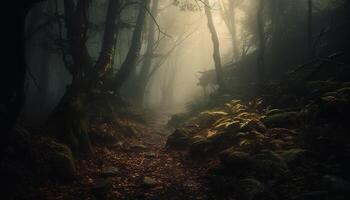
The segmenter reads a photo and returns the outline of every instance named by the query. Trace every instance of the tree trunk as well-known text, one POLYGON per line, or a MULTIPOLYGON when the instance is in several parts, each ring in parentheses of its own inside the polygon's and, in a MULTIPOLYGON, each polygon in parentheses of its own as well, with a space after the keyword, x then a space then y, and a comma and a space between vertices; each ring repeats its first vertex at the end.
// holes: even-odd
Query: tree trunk
POLYGON ((117 41, 119 30, 118 23, 117 23, 119 16, 119 10, 120 4, 119 0, 110 0, 109 3, 106 18, 104 34, 103 38, 101 51, 97 62, 95 68, 98 72, 98 77, 103 77, 106 73, 111 71, 113 66, 112 65, 113 58, 115 53, 115 45, 117 41))
POLYGON ((18 0, 16 1, 12 1, 4 2, 3 8, 4 8, 1 17, 3 26, 7 29, 1 32, 5 35, 2 37, 7 39, 1 44, 6 53, 6 59, 3 59, 2 63, 4 70, 2 73, 1 84, 2 97, 0 100, 1 111, 0 123, 2 124, 1 129, 5 136, 0 140, 5 144, 9 135, 9 134, 16 123, 22 108, 25 96, 24 91, 24 87, 26 68, 24 49, 24 38, 25 28, 24 30, 26 16, 31 7, 36 3, 41 2, 38 0, 31 0, 24 2, 18 0))
POLYGON ((87 28, 86 13, 88 6, 87 0, 79 0, 75 7, 73 1, 69 0, 64 0, 65 16, 65 20, 67 31, 67 36, 70 44, 70 48, 73 61, 74 62, 71 73, 72 75, 72 86, 76 82, 81 82, 84 76, 92 76, 92 62, 88 50, 86 46, 86 36, 87 28))
POLYGON ((235 0, 231 0, 230 3, 230 11, 231 21, 230 19, 231 25, 231 33, 232 41, 233 55, 232 60, 233 62, 237 61, 238 55, 238 49, 237 38, 236 23, 235 8, 234 4, 235 0))
POLYGON ((209 7, 209 2, 210 1, 206 0, 204 1, 206 5, 204 6, 205 12, 207 18, 207 22, 208 28, 211 34, 211 37, 213 45, 213 57, 215 65, 216 74, 219 87, 219 92, 223 93, 226 89, 225 85, 224 80, 222 69, 221 59, 220 54, 219 41, 218 37, 213 21, 212 14, 209 7))
POLYGON ((313 53, 313 14, 312 16, 313 8, 313 2, 312 0, 308 0, 308 8, 307 25, 307 29, 308 39, 307 37, 308 45, 308 55, 310 59, 314 56, 313 53))
POLYGON ((70 147, 75 154, 81 154, 85 156, 89 156, 92 155, 92 146, 87 131, 87 124, 89 124, 89 119, 86 112, 88 100, 85 93, 90 89, 85 82, 86 77, 91 77, 92 73, 92 65, 86 44, 86 35, 87 28, 86 13, 88 6, 87 0, 79 0, 75 6, 72 0, 64 0, 65 22, 67 30, 67 37, 69 42, 73 64, 70 72, 72 76, 72 83, 68 86, 64 95, 50 117, 48 123, 52 131, 57 131, 57 136, 70 146, 70 147))
POLYGON ((265 76, 265 39, 264 22, 264 18, 263 13, 265 5, 265 0, 260 0, 260 1, 257 14, 257 18, 258 34, 259 42, 257 62, 258 83, 259 88, 264 82, 265 76))
POLYGON ((137 60, 138 59, 142 44, 142 34, 147 8, 149 4, 149 0, 142 0, 140 4, 140 6, 136 24, 133 34, 132 39, 132 43, 125 60, 124 61, 121 67, 114 78, 114 90, 118 91, 129 76, 132 71, 136 68, 137 60))
MULTIPOLYGON (((147 42, 148 40, 144 61, 139 74, 137 78, 138 79, 136 85, 136 99, 135 97, 136 102, 134 102, 138 105, 142 105, 144 96, 145 90, 147 86, 147 80, 151 69, 154 51, 155 33, 155 21, 154 23, 150 15, 148 18, 148 35, 147 42)), ((156 18, 158 11, 159 0, 153 0, 152 4, 151 13, 156 18)))

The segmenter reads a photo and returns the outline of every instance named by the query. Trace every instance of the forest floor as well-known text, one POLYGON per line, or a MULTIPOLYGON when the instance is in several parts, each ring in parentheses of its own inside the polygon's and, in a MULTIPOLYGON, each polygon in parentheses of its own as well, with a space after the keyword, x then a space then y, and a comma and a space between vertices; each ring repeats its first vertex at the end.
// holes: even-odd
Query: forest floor
POLYGON ((170 151, 165 148, 167 136, 172 132, 172 128, 167 127, 169 116, 159 113, 148 118, 147 124, 136 139, 132 139, 126 147, 121 143, 117 145, 107 146, 101 144, 94 147, 95 155, 92 159, 86 160, 77 160, 77 166, 78 176, 77 180, 71 183, 65 184, 58 183, 53 181, 46 183, 37 189, 39 194, 45 199, 94 199, 95 196, 107 194, 106 199, 211 199, 204 179, 206 172, 210 165, 214 165, 215 161, 203 163, 204 162, 192 162, 181 152, 170 151))

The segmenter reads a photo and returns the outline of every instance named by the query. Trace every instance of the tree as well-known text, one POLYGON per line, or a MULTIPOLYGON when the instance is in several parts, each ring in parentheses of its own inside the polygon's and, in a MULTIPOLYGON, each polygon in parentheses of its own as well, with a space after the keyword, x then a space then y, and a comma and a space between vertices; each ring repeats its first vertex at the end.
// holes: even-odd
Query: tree
POLYGON ((308 6, 307 13, 308 11, 307 18, 307 31, 308 39, 307 37, 308 45, 308 54, 309 58, 312 58, 314 56, 313 53, 313 14, 312 16, 313 8, 313 2, 312 0, 308 0, 308 6))
POLYGON ((103 38, 101 51, 97 62, 95 68, 98 72, 98 77, 103 77, 108 72, 112 70, 112 64, 113 56, 115 52, 115 48, 117 41, 119 30, 118 21, 119 23, 119 17, 120 1, 118 0, 110 0, 109 3, 107 11, 106 19, 106 23, 103 38))
POLYGON ((44 0, 29 0, 24 2, 20 0, 10 1, 4 2, 2 16, 1 14, 2 23, 6 29, 2 31, 3 37, 7 39, 2 44, 3 52, 6 52, 5 57, 2 62, 3 66, 3 70, 1 80, 1 86, 2 96, 0 99, 1 115, 0 120, 3 136, 1 140, 1 149, 4 147, 10 135, 11 131, 16 124, 22 108, 25 97, 24 90, 24 86, 26 70, 26 67, 24 51, 24 25, 26 16, 31 7, 44 0))
POLYGON ((265 42, 264 17, 263 13, 265 6, 265 0, 260 0, 259 2, 257 14, 257 25, 259 45, 258 46, 257 68, 258 76, 258 83, 260 87, 262 83, 263 84, 265 77, 265 48, 266 40, 265 42))
POLYGON ((223 17, 225 23, 229 30, 231 35, 232 49, 233 50, 232 57, 232 61, 237 61, 239 54, 238 48, 237 33, 236 22, 237 24, 236 15, 236 7, 244 1, 240 0, 228 0, 227 5, 224 0, 220 0, 221 4, 221 10, 223 17))
POLYGON ((134 69, 135 69, 140 52, 142 44, 142 32, 143 30, 146 13, 148 9, 149 4, 149 0, 142 0, 140 3, 138 16, 132 38, 132 43, 127 55, 122 65, 114 78, 114 82, 113 84, 114 90, 118 91, 134 69))
MULTIPOLYGON (((148 23, 148 31, 147 44, 147 48, 145 54, 143 55, 144 57, 143 63, 139 74, 137 77, 136 88, 135 86, 136 92, 136 104, 140 105, 142 104, 145 91, 147 83, 148 76, 151 70, 154 54, 155 48, 154 50, 155 36, 156 31, 155 28, 155 22, 153 22, 153 20, 151 16, 147 17, 148 23)), ((157 17, 158 10, 159 0, 153 0, 151 9, 151 13, 153 17, 157 17)))
POLYGON ((211 11, 209 5, 209 1, 207 0, 204 1, 205 5, 204 8, 207 19, 207 25, 210 32, 213 46, 213 58, 214 60, 216 73, 218 85, 219 85, 219 92, 223 93, 226 89, 223 75, 222 68, 220 51, 219 42, 218 36, 214 25, 211 11))

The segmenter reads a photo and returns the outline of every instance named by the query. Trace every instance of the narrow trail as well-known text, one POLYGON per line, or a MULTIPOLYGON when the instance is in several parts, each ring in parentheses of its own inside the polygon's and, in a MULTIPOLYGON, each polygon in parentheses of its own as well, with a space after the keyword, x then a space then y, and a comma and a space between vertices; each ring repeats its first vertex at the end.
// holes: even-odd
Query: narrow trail
POLYGON ((180 152, 173 152, 165 149, 166 138, 170 134, 172 130, 166 126, 169 117, 163 114, 159 114, 149 118, 147 128, 141 132, 138 141, 125 150, 125 148, 100 146, 95 147, 95 157, 90 160, 82 160, 78 161, 77 166, 79 174, 78 181, 64 186, 59 184, 51 183, 41 188, 41 192, 49 199, 93 199, 93 189, 97 185, 102 185, 106 184, 106 179, 111 186, 108 199, 157 199, 161 200, 214 199, 208 196, 208 191, 203 176, 206 172, 206 165, 199 162, 192 162, 184 155, 180 152), (107 177, 103 177, 103 170, 112 167, 118 171, 107 177))

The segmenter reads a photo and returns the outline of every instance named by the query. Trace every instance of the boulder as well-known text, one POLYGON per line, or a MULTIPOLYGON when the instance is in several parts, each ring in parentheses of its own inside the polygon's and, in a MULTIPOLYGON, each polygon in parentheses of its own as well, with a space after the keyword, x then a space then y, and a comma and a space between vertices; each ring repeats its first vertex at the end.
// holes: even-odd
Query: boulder
POLYGON ((249 179, 243 179, 238 182, 238 189, 237 191, 239 200, 271 200, 275 199, 275 197, 267 191, 265 185, 257 180, 255 179, 247 178, 249 179))
POLYGON ((71 151, 68 146, 57 142, 51 139, 47 139, 40 144, 43 145, 38 148, 41 158, 40 159, 42 163, 41 163, 50 176, 59 179, 66 181, 75 179, 77 173, 74 159, 71 151))
POLYGON ((280 154, 281 157, 287 165, 293 167, 295 166, 302 161, 303 161, 308 153, 305 149, 301 149, 295 148, 297 149, 292 149, 285 151, 280 154))
POLYGON ((285 173, 288 169, 287 165, 278 154, 272 151, 268 150, 262 150, 261 152, 253 156, 254 162, 254 171, 259 178, 266 179, 270 180, 271 179, 277 178, 285 173))
POLYGON ((105 177, 109 177, 118 175, 120 174, 120 170, 116 167, 108 167, 104 169, 101 171, 101 176, 105 177))
POLYGON ((157 183, 158 182, 154 179, 150 177, 145 176, 143 180, 143 185, 146 187, 154 187, 157 183))
POLYGON ((166 147, 170 149, 182 150, 186 148, 187 148, 189 140, 190 140, 188 133, 185 130, 181 129, 176 129, 168 138, 166 143, 166 147))
POLYGON ((350 197, 350 182, 342 178, 331 175, 324 175, 321 182, 324 189, 328 191, 332 194, 335 194, 341 196, 345 196, 350 197))
POLYGON ((331 96, 324 96, 326 97, 321 97, 320 102, 320 107, 321 115, 327 117, 331 116, 333 118, 338 119, 342 119, 346 114, 346 113, 350 112, 350 103, 347 99, 343 98, 338 98, 331 96))
POLYGON ((189 148, 189 152, 188 152, 190 157, 198 158, 200 157, 204 157, 208 155, 205 155, 209 152, 211 144, 209 140, 203 139, 202 140, 198 140, 190 144, 189 148))
POLYGON ((272 128, 267 131, 268 136, 276 139, 286 138, 285 137, 289 136, 293 136, 297 135, 296 131, 290 129, 282 128, 272 128))
POLYGON ((248 153, 237 151, 232 147, 232 148, 227 149, 219 154, 219 157, 222 164, 227 167, 233 170, 236 170, 241 171, 241 170, 245 171, 250 169, 253 165, 254 160, 253 159, 248 153))
POLYGON ((328 192, 324 191, 309 191, 311 192, 307 192, 300 194, 299 194, 291 198, 293 200, 332 200, 328 198, 330 197, 329 196, 328 192))
POLYGON ((282 113, 278 113, 273 115, 267 116, 267 117, 263 119, 263 123, 267 126, 273 128, 287 128, 294 127, 299 123, 299 119, 300 115, 299 112, 284 112, 282 113))
POLYGON ((107 197, 112 187, 112 184, 110 180, 108 179, 100 179, 95 182, 96 183, 92 186, 91 191, 93 195, 94 195, 97 200, 102 200, 107 199, 107 197))

